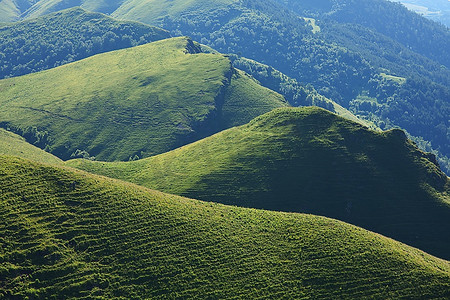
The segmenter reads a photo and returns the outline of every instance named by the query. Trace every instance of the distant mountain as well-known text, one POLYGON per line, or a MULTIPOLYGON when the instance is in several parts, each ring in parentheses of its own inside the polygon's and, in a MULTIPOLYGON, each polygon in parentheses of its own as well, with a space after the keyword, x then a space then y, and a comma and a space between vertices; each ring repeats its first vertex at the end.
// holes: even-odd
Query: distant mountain
POLYGON ((402 0, 398 2, 400 2, 404 5, 409 9, 425 17, 430 19, 441 23, 450 28, 450 1, 446 0, 402 0))
POLYGON ((80 8, 73 8, 34 19, 10 24, 0 27, 0 79, 7 77, 18 76, 51 68, 67 63, 85 58, 100 53, 135 46, 171 37, 169 32, 158 28, 131 21, 126 22, 116 20, 102 14, 88 12, 80 8))
POLYGON ((164 152, 233 126, 245 124, 253 118, 275 108, 288 105, 282 96, 260 85, 248 75, 232 67, 229 58, 220 54, 204 54, 198 45, 187 38, 173 38, 127 49, 100 54, 80 61, 37 73, 1 80, 0 115, 0 127, 7 128, 27 138, 29 142, 63 159, 68 159, 75 156, 94 156, 102 160, 124 160, 140 158, 164 152))
POLYGON ((21 298, 53 299, 98 298, 118 299, 223 298, 250 299, 259 298, 318 298, 322 299, 389 298, 430 299, 445 298, 450 292, 450 267, 449 263, 398 242, 339 221, 311 215, 291 214, 233 207, 182 198, 75 170, 44 165, 13 157, 0 156, 0 230, 1 276, 0 295, 2 299, 21 298))
POLYGON ((247 125, 231 129, 167 153, 139 161, 126 163, 109 163, 80 160, 67 162, 72 166, 91 172, 129 181, 162 191, 203 200, 241 206, 281 211, 311 213, 339 219, 385 235, 449 260, 450 246, 448 235, 450 228, 450 179, 438 168, 434 156, 421 151, 399 130, 374 132, 358 124, 318 108, 280 108, 255 119, 247 125))

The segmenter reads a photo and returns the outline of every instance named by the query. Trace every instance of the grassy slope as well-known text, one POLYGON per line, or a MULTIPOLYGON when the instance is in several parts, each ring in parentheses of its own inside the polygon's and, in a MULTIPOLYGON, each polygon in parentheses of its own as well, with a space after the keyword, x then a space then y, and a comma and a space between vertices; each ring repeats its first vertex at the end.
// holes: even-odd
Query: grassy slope
POLYGON ((60 159, 30 144, 25 141, 25 139, 20 136, 13 133, 0 128, 0 154, 4 154, 18 156, 31 160, 39 162, 52 163, 63 163, 60 159))
POLYGON ((119 16, 123 19, 131 19, 141 21, 149 21, 153 18, 158 18, 167 14, 178 15, 188 10, 205 9, 214 9, 219 6, 230 4, 236 2, 236 0, 213 0, 207 1, 203 0, 199 1, 187 0, 165 1, 151 0, 134 0, 130 1, 118 0, 109 1, 101 0, 83 0, 74 2, 59 0, 40 0, 24 13, 24 18, 34 18, 60 10, 76 6, 80 6, 86 9, 111 14, 114 16, 119 16))
POLYGON ((95 11, 104 13, 109 14, 118 8, 125 0, 83 0, 77 1, 55 0, 40 0, 25 12, 22 17, 25 18, 33 18, 37 17, 57 11, 73 7, 78 6, 90 11, 95 11))
POLYGON ((102 14, 89 12, 77 7, 33 19, 9 24, 0 29, 0 53, 2 53, 0 63, 0 79, 7 77, 19 76, 55 67, 70 62, 82 59, 96 54, 135 46, 170 37, 170 33, 162 29, 132 21, 119 21, 102 14))
POLYGON ((444 298, 450 294, 450 267, 449 263, 387 238, 338 221, 316 216, 273 212, 232 207, 186 199, 149 190, 138 186, 72 170, 42 165, 17 158, 0 156, 0 297, 65 299, 70 297, 101 298, 151 298, 156 299, 179 298, 317 298, 444 298))
POLYGON ((220 8, 230 4, 238 2, 237 0, 180 0, 170 1, 148 0, 145 1, 141 0, 132 0, 126 2, 115 11, 112 15, 119 18, 137 20, 146 23, 151 23, 158 19, 162 18, 167 15, 174 16, 178 16, 182 14, 185 14, 191 11, 206 11, 220 8))
POLYGON ((450 229, 450 183, 446 176, 398 130, 383 132, 370 131, 360 125, 318 108, 287 108, 273 111, 255 119, 247 125, 231 129, 170 152, 143 160, 127 163, 113 163, 91 162, 82 160, 69 162, 70 165, 95 173, 126 180, 155 189, 198 199, 242 206, 287 211, 306 212, 328 216, 346 221, 397 239, 448 259, 450 251, 450 242, 447 237, 450 229))
POLYGON ((281 96, 261 86, 232 68, 229 59, 222 55, 208 54, 196 54, 197 48, 188 38, 174 38, 127 49, 102 54, 77 62, 42 72, 0 81, 1 98, 0 124, 24 130, 33 127, 48 137, 47 146, 51 153, 67 160, 76 149, 84 150, 101 160, 126 160, 131 156, 137 155, 141 157, 161 153, 215 132, 230 124, 244 124, 254 117, 286 104, 281 96), (227 104, 254 107, 248 112, 243 109, 233 118, 222 122, 221 111, 228 111, 227 104))

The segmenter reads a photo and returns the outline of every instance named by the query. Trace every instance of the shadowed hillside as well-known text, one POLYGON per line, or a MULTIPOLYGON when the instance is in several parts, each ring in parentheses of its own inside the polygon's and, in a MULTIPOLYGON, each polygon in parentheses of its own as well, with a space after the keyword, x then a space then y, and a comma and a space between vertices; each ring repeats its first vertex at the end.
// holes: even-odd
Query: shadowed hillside
POLYGON ((0 154, 2 154, 18 156, 34 161, 49 163, 62 163, 62 160, 40 149, 35 146, 28 143, 24 138, 9 131, 0 128, 0 154))
POLYGON ((242 206, 285 211, 304 212, 328 216, 349 222, 394 238, 439 256, 449 258, 450 246, 448 235, 450 228, 450 182, 435 163, 434 157, 421 151, 399 130, 376 132, 367 129, 363 126, 318 108, 284 108, 275 110, 253 120, 249 124, 222 132, 200 141, 161 155, 130 163, 113 163, 91 162, 82 160, 69 162, 69 164, 88 171, 126 180, 155 189, 198 199, 242 206))
POLYGON ((0 125, 26 137, 28 141, 63 159, 67 159, 80 152, 105 160, 126 160, 162 153, 232 126, 244 124, 253 118, 275 108, 287 105, 282 96, 261 86, 246 74, 233 68, 229 59, 225 55, 200 53, 200 48, 188 38, 173 38, 127 49, 101 54, 70 64, 38 73, 6 79, 0 81, 1 98, 0 125))
POLYGON ((187 199, 149 190, 138 186, 68 169, 47 166, 12 157, 0 156, 0 298, 32 298, 45 299, 90 298, 127 299, 208 298, 376 298, 444 298, 450 294, 450 268, 448 263, 403 244, 342 222, 317 216, 281 213, 233 207, 187 199))

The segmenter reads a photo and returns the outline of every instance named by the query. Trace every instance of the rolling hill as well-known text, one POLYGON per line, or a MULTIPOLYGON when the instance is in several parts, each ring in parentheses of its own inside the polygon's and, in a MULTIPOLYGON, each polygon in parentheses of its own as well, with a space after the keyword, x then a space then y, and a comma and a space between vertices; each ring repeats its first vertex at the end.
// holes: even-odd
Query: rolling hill
MULTIPOLYGON (((447 50, 450 46, 450 31, 446 27, 426 19, 408 10, 401 4, 383 0, 325 0, 321 1, 265 0, 217 0, 213 1, 199 0, 148 1, 132 0, 126 2, 118 1, 107 12, 116 18, 136 20, 167 29, 175 35, 186 35, 223 53, 235 53, 270 66, 303 84, 311 84, 317 92, 384 130, 400 127, 406 131, 422 149, 436 154, 443 169, 450 175, 450 142, 448 133, 450 108, 448 100, 450 96, 450 57, 447 50)), ((77 5, 85 7, 86 3, 97 3, 91 7, 102 11, 100 0, 70 2, 50 0, 42 0, 35 3, 28 16, 38 16, 60 9, 77 5)))
POLYGON ((134 185, 70 169, 40 164, 9 156, 0 156, 0 298, 66 299, 71 298, 109 299, 223 298, 247 299, 252 298, 435 298, 446 298, 450 293, 450 267, 449 263, 398 242, 342 222, 317 216, 266 211, 233 207, 187 199, 150 190, 134 185))
POLYGON ((63 159, 67 159, 81 152, 86 156, 94 156, 102 160, 124 160, 140 158, 164 152, 230 127, 244 124, 253 118, 274 108, 287 105, 282 96, 261 86, 244 72, 232 68, 230 60, 225 55, 200 53, 199 46, 187 38, 173 38, 136 47, 100 54, 80 61, 37 73, 1 80, 0 85, 1 96, 0 127, 8 128, 24 137, 31 143, 63 159))
POLYGON ((88 57, 99 53, 131 47, 171 37, 169 32, 155 27, 129 21, 119 21, 102 14, 88 12, 80 8, 74 8, 43 16, 39 18, 5 25, 0 28, 0 79, 7 77, 18 76, 51 68, 88 57))
POLYGON ((35 146, 30 144, 22 137, 9 131, 0 128, 0 154, 7 155, 18 156, 29 160, 46 163, 57 164, 62 164, 62 160, 50 154, 35 146))
POLYGON ((450 246, 448 235, 450 228, 450 180, 438 167, 433 155, 422 152, 399 130, 376 132, 320 108, 280 108, 256 118, 246 125, 230 129, 205 139, 164 154, 133 162, 106 163, 82 160, 68 161, 69 165, 91 172, 125 180, 158 190, 202 200, 241 206, 291 212, 301 212, 322 215, 342 220, 382 234, 449 260, 450 246))

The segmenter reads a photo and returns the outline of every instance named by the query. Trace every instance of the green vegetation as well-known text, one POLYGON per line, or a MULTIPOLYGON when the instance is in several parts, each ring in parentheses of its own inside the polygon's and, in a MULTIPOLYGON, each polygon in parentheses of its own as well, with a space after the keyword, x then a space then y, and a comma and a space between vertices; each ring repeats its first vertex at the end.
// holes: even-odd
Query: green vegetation
POLYGON ((197 142, 164 154, 133 162, 110 163, 81 160, 69 161, 69 165, 91 172, 125 180, 158 190, 202 200, 241 206, 292 212, 303 212, 327 216, 345 221, 391 237, 446 259, 450 258, 450 242, 447 237, 450 229, 450 182, 446 175, 439 170, 433 155, 422 152, 399 130, 383 132, 374 132, 358 124, 318 108, 280 108, 257 118, 246 125, 230 129, 197 142))
POLYGON ((311 215, 291 214, 233 207, 187 199, 149 190, 141 187, 73 170, 35 163, 14 157, 0 156, 0 298, 68 299, 73 298, 106 299, 231 298, 245 299, 253 298, 384 298, 446 298, 450 292, 450 267, 449 263, 398 242, 339 221, 311 215))
MULTIPOLYGON (((183 13, 173 14, 167 10, 158 18, 138 19, 170 30, 175 34, 184 34, 223 53, 236 53, 271 66, 302 83, 309 83, 322 95, 351 110, 351 101, 364 91, 368 89, 373 97, 379 97, 378 102, 387 104, 373 111, 351 111, 385 129, 400 127, 408 131, 411 135, 429 142, 438 155, 442 166, 450 175, 449 150, 450 138, 442 127, 448 128, 449 103, 450 57, 445 49, 450 48, 450 35, 449 31, 408 11, 400 5, 385 1, 269 1, 247 0, 240 3, 229 4, 226 0, 214 10, 198 9, 193 5, 187 5, 183 13), (398 84, 379 75, 383 72, 407 79, 407 84, 398 84), (321 31, 312 34, 310 21, 305 21, 304 16, 314 18, 321 31), (388 93, 376 93, 382 88, 388 93)), ((145 2, 146 8, 139 12, 155 11, 165 3, 181 7, 185 0, 145 2)), ((128 13, 127 18, 139 18, 128 13)), ((188 3, 203 3, 199 0, 188 3)))
MULTIPOLYGON (((372 123, 359 118, 349 111, 340 105, 318 93, 310 84, 306 85, 302 85, 295 79, 290 77, 271 67, 249 59, 232 54, 230 56, 233 66, 250 74, 264 86, 273 90, 283 95, 290 104, 294 106, 317 106, 328 110, 348 119, 362 124, 373 129, 377 129, 377 127, 372 123)), ((209 51, 215 51, 205 46, 202 46, 209 51)))
POLYGON ((73 8, 31 20, 9 24, 0 28, 0 79, 7 77, 22 75, 55 67, 67 63, 85 58, 99 53, 131 47, 170 37, 170 33, 158 28, 131 21, 118 21, 99 13, 91 13, 79 8, 73 8))
POLYGON ((28 141, 63 159, 68 159, 83 152, 83 156, 94 156, 102 160, 124 160, 140 158, 164 152, 209 135, 231 126, 245 124, 253 118, 274 108, 287 105, 282 96, 263 87, 243 73, 232 68, 230 60, 223 55, 199 53, 200 47, 187 38, 173 38, 136 47, 102 54, 46 71, 0 81, 1 98, 0 125, 26 137, 28 141))
POLYGON ((114 17, 138 20, 170 30, 175 35, 186 35, 223 53, 235 53, 269 65, 296 80, 302 85, 311 84, 317 92, 377 126, 387 129, 399 127, 406 130, 420 146, 437 154, 440 163, 445 171, 450 175, 450 137, 445 129, 450 127, 448 116, 450 112, 449 96, 450 74, 450 31, 445 27, 425 19, 409 11, 400 4, 382 0, 308 0, 304 1, 290 0, 207 0, 113 1, 106 10, 104 1, 92 0, 70 2, 51 0, 43 0, 36 3, 33 16, 76 5, 111 13, 114 17), (369 107, 374 110, 352 110, 358 107, 368 107, 352 105, 352 101, 367 90, 371 97, 377 98, 377 102, 384 105, 369 107), (379 76, 382 72, 406 79, 406 85, 379 76), (312 33, 311 19, 315 19, 315 25, 321 28, 312 33), (381 89, 388 93, 377 93, 381 89))
POLYGON ((46 163, 59 164, 63 162, 60 159, 26 142, 24 138, 11 132, 5 130, 0 128, 0 154, 12 155, 22 157, 31 160, 39 162, 44 162, 46 163))

